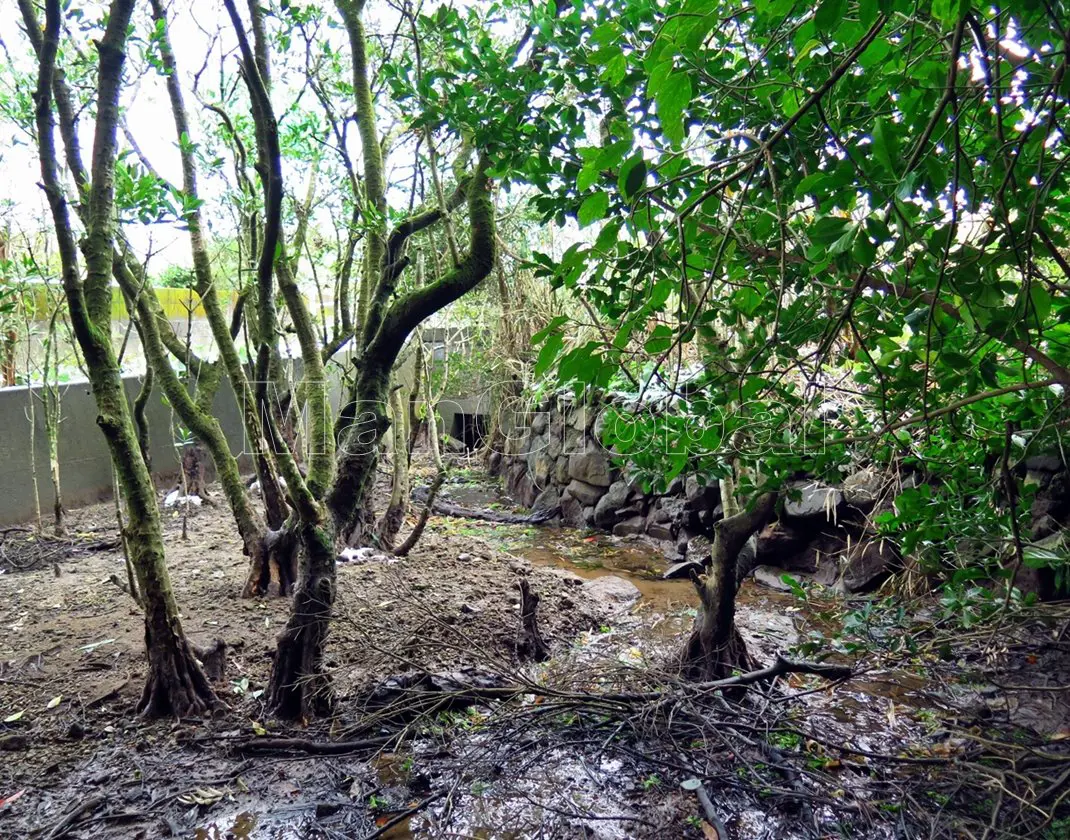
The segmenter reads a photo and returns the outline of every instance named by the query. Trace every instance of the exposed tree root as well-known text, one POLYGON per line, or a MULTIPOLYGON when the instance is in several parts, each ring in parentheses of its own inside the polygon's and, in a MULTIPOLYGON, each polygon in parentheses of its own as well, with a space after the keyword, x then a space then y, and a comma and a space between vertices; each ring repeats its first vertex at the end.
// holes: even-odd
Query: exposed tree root
POLYGON ((180 633, 173 632, 169 618, 162 613, 156 616, 146 615, 146 643, 149 659, 149 672, 144 690, 136 708, 137 712, 146 717, 200 717, 224 705, 217 696, 188 642, 180 633))
POLYGON ((334 540, 326 529, 311 524, 303 527, 302 545, 305 562, 302 578, 295 593, 290 618, 278 641, 276 656, 267 692, 268 709, 280 719, 304 720, 329 712, 333 700, 329 678, 323 667, 322 658, 334 601, 336 563, 334 540))

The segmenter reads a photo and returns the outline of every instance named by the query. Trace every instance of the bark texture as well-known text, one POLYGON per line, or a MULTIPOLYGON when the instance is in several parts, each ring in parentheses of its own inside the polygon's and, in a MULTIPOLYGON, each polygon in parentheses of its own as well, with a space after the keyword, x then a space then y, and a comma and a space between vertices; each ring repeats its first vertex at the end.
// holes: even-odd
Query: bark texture
MULTIPOLYGON (((99 66, 92 179, 88 197, 87 233, 83 245, 87 271, 84 288, 79 274, 76 248, 67 201, 58 172, 52 108, 56 58, 62 13, 59 0, 46 0, 46 22, 40 41, 38 82, 34 98, 42 179, 54 222, 71 325, 81 349, 98 410, 97 423, 105 436, 128 511, 128 522, 124 536, 145 608, 145 633, 149 671, 140 711, 149 714, 198 715, 219 704, 184 636, 165 562, 156 491, 141 453, 111 342, 111 278, 114 243, 114 174, 119 97, 127 34, 133 7, 133 0, 116 0, 110 5, 107 28, 98 44, 99 66)), ((39 32, 31 2, 19 0, 25 23, 39 32)))
POLYGON ((681 656, 681 670, 687 678, 699 681, 723 679, 737 669, 750 670, 753 664, 745 644, 734 623, 735 603, 738 588, 736 570, 739 553, 748 539, 772 518, 776 499, 774 492, 761 495, 752 507, 720 521, 714 527, 714 539, 711 549, 711 562, 705 579, 696 584, 701 601, 700 612, 681 656))

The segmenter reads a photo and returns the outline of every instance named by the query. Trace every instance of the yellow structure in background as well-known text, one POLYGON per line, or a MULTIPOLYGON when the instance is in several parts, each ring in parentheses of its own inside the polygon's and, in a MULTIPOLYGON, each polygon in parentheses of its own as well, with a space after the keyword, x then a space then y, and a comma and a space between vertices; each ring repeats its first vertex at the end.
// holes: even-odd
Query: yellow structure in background
MULTIPOLYGON (((154 287, 154 291, 168 319, 176 320, 188 318, 192 312, 192 317, 203 317, 205 313, 198 294, 190 289, 163 287, 154 287)), ((47 320, 51 315, 53 305, 49 298, 62 295, 62 289, 58 284, 28 283, 21 287, 23 304, 34 320, 47 320)), ((124 319, 129 316, 117 286, 112 285, 112 319, 124 319)), ((236 302, 237 292, 232 290, 219 292, 223 304, 229 308, 236 302)))

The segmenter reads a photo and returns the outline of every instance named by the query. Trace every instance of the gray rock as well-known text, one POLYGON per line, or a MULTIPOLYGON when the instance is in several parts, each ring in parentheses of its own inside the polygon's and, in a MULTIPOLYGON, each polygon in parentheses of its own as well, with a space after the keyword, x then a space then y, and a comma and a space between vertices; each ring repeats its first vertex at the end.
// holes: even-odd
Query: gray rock
POLYGON ((606 491, 606 488, 593 485, 577 479, 573 479, 566 487, 566 492, 581 503, 584 507, 596 505, 606 491))
POLYGON ((701 511, 710 510, 719 502, 719 487, 717 483, 706 485, 695 475, 689 475, 686 480, 684 494, 689 507, 693 510, 701 511))
POLYGON ((582 516, 583 525, 589 528, 593 528, 595 525, 595 506, 588 506, 583 509, 582 516))
POLYGON ((665 494, 667 496, 672 496, 681 495, 684 493, 686 481, 684 477, 679 475, 671 481, 666 489, 665 494))
POLYGON ((843 494, 839 489, 818 483, 812 480, 790 482, 787 486, 790 494, 784 506, 784 512, 787 517, 799 519, 825 519, 835 522, 836 510, 843 501, 843 494), (790 497, 797 494, 798 498, 794 500, 790 497))
POLYGON ((1035 455, 1027 457, 1024 461, 1024 466, 1027 471, 1038 471, 1055 473, 1063 471, 1065 467, 1061 457, 1057 455, 1035 455))
POLYGON ((587 441, 586 451, 570 454, 568 468, 569 476, 592 485, 608 487, 612 484, 612 472, 608 457, 602 447, 592 441, 587 441))
POLYGON ((609 527, 621 518, 620 511, 627 504, 630 490, 627 483, 623 481, 617 481, 612 484, 606 492, 598 501, 595 508, 595 524, 600 527, 609 527))
POLYGON ((602 576, 585 582, 581 588, 590 597, 614 609, 619 610, 627 609, 640 599, 641 593, 635 585, 626 579, 616 576, 602 576))
POLYGON ((579 431, 586 431, 593 425, 596 414, 596 409, 589 404, 585 403, 574 408, 570 413, 568 417, 569 426, 579 431))
POLYGON ((672 565, 663 573, 662 578, 666 580, 675 579, 687 579, 702 573, 705 567, 703 563, 697 560, 691 559, 686 559, 672 565))
POLYGON ((583 524, 583 511, 584 505, 567 492, 560 496, 561 517, 564 523, 574 527, 581 527, 583 524))
POLYGON ((737 580, 740 580, 748 571, 756 566, 756 548, 757 542, 756 537, 752 535, 744 544, 741 548, 737 558, 737 580))
POLYGON ((874 538, 857 543, 852 547, 843 570, 842 582, 845 589, 853 593, 871 591, 883 583, 899 563, 899 555, 894 545, 888 539, 874 538))
POLYGON ((560 489, 555 486, 551 485, 542 490, 536 498, 531 508, 535 512, 547 511, 559 506, 561 495, 560 489))
POLYGON ((549 415, 547 412, 539 411, 534 414, 530 426, 533 433, 537 435, 542 434, 547 428, 549 424, 549 415))
POLYGON ((551 481, 555 465, 554 459, 545 450, 533 453, 529 457, 529 464, 535 485, 540 488, 547 488, 551 481))
POLYGON ((709 538, 703 535, 697 535, 688 540, 685 553, 688 559, 704 561, 709 555, 711 547, 711 542, 709 538))
POLYGON ((869 510, 875 505, 887 483, 886 477, 875 469, 867 468, 848 476, 843 483, 842 489, 843 499, 847 504, 862 510, 869 510))
POLYGON ((554 473, 554 482, 563 487, 569 483, 568 468, 568 456, 558 456, 555 462, 554 473))
POLYGON ((612 533, 616 536, 629 536, 643 533, 645 529, 646 519, 644 516, 635 516, 620 522, 613 526, 612 533))
POLYGON ((672 541, 674 537, 674 533, 668 525, 660 523, 648 521, 646 532, 651 538, 668 541, 672 541))
POLYGON ((763 565, 755 568, 753 573, 755 581, 765 586, 775 590, 789 592, 792 588, 781 579, 785 573, 783 570, 768 566, 763 565))
POLYGON ((584 432, 574 429, 570 426, 565 426, 563 434, 563 453, 566 455, 579 454, 583 454, 589 450, 590 443, 585 436, 584 432))

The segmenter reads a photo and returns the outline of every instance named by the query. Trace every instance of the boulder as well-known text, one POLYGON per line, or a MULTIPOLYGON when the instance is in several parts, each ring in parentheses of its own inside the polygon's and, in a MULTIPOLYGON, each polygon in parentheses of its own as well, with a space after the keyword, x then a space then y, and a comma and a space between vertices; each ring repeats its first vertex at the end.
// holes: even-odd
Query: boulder
POLYGON ((534 413, 530 425, 533 434, 540 435, 546 430, 549 424, 549 412, 539 411, 534 413))
POLYGON ((547 511, 559 506, 561 498, 561 493, 559 488, 551 485, 542 490, 536 498, 532 506, 533 512, 540 512, 547 511))
POLYGON ((595 525, 601 527, 609 527, 622 517, 620 511, 628 502, 630 491, 628 484, 623 481, 617 481, 612 484, 606 492, 598 501, 595 508, 595 525))
POLYGON ((898 552, 891 541, 881 538, 874 538, 864 540, 854 545, 849 552, 843 571, 842 581, 845 589, 849 592, 854 593, 871 591, 880 586, 899 562, 898 552))
POLYGON ((600 446, 592 441, 587 441, 586 451, 569 454, 568 473, 571 478, 602 487, 609 487, 612 483, 612 470, 606 453, 600 446))
POLYGON ((568 456, 558 456, 555 461, 554 474, 554 482, 563 487, 569 483, 568 468, 568 456))
POLYGON ((579 431, 587 431, 593 424, 597 413, 595 407, 585 403, 574 408, 570 413, 568 417, 568 422, 571 427, 579 431))
POLYGON ((850 475, 844 481, 842 487, 842 493, 845 503, 861 510, 867 511, 873 508, 887 484, 887 478, 881 473, 871 468, 866 468, 850 475))
POLYGON ((704 562, 709 557, 711 546, 711 540, 707 537, 703 535, 698 535, 690 538, 686 545, 685 554, 687 558, 704 562))
POLYGON ((650 522, 648 517, 646 529, 647 535, 654 539, 669 541, 673 541, 674 534, 668 525, 655 522, 650 522))
POLYGON ((1045 455, 1031 455, 1025 458, 1023 465, 1027 472, 1042 472, 1055 473, 1060 472, 1067 468, 1060 455, 1049 454, 1045 455))
POLYGON ((716 481, 711 485, 704 484, 696 475, 689 475, 685 482, 684 495, 689 508, 696 511, 703 511, 712 510, 719 502, 719 487, 716 481))
POLYGON ((566 455, 578 454, 582 455, 589 450, 590 442, 585 436, 584 432, 574 429, 570 425, 563 427, 563 453, 566 455))
POLYGON ((564 523, 573 527, 581 527, 583 524, 583 505, 569 493, 565 492, 560 497, 561 517, 564 523))
POLYGON ((684 494, 686 483, 685 477, 678 475, 671 481, 666 489, 665 494, 667 496, 676 496, 684 494))
POLYGON ((806 548, 812 536, 812 530, 793 526, 783 522, 775 521, 766 526, 757 536, 756 551, 756 562, 760 564, 783 567, 786 561, 806 548))
POLYGON ((532 481, 525 461, 517 461, 509 469, 506 482, 506 492, 520 504, 529 508, 534 502, 537 492, 532 481))
POLYGON ((544 450, 529 454, 528 462, 535 485, 540 488, 546 488, 551 484, 555 463, 554 459, 544 450))
POLYGON ((843 494, 839 489, 811 480, 789 482, 788 487, 789 495, 784 507, 785 517, 801 520, 820 520, 835 521, 837 509, 843 501, 843 494))
POLYGON ((556 433, 551 429, 548 435, 546 452, 552 458, 556 459, 562 454, 563 448, 563 433, 556 433))
POLYGON ((583 509, 582 516, 583 525, 589 528, 593 528, 595 525, 595 506, 588 506, 583 509))
POLYGON ((741 580, 747 573, 757 565, 756 560, 756 546, 757 542, 756 537, 752 535, 744 544, 741 548, 737 557, 737 581, 741 580))
POLYGON ((672 565, 663 573, 662 578, 666 580, 675 579, 688 579, 696 577, 704 572, 705 566, 701 561, 692 559, 686 559, 672 565))
POLYGON ((593 485, 577 479, 574 479, 568 483, 565 491, 578 501, 584 506, 594 506, 606 492, 606 488, 593 485))
POLYGON ((644 516, 633 516, 614 525, 611 532, 616 536, 629 536, 643 533, 645 529, 646 519, 644 516))
POLYGON ((627 609, 640 599, 641 593, 635 585, 626 579, 616 576, 609 575, 599 577, 585 582, 581 588, 587 595, 603 604, 616 610, 627 609))
POLYGON ((754 577, 755 581, 767 587, 780 591, 788 592, 792 591, 792 587, 782 579, 785 573, 782 569, 775 568, 770 566, 760 565, 754 569, 754 577))

